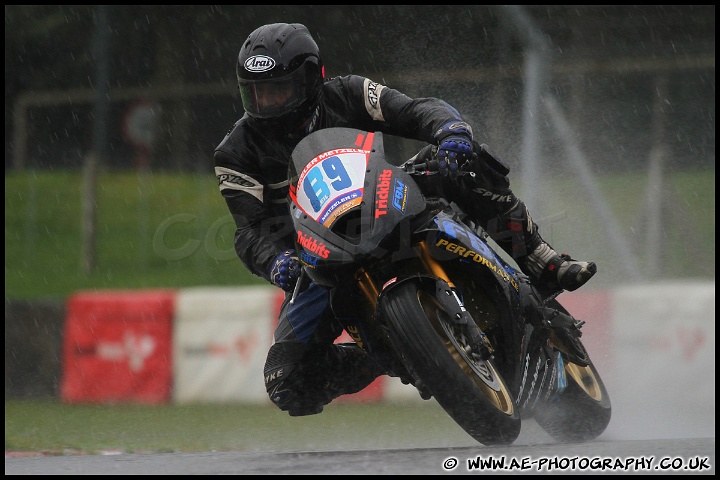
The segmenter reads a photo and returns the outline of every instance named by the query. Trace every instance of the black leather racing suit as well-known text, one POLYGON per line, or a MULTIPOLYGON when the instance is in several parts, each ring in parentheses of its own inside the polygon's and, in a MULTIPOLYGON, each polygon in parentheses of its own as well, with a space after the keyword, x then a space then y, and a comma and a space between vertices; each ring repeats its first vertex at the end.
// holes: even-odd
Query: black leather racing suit
MULTIPOLYGON (((268 280, 271 265, 278 254, 294 247, 293 229, 286 198, 288 191, 288 165, 292 151, 305 134, 328 127, 347 127, 393 135, 435 144, 433 133, 449 121, 462 120, 457 110, 441 100, 433 98, 410 98, 402 93, 360 76, 351 75, 326 79, 318 107, 302 135, 278 135, 258 124, 248 114, 239 119, 214 151, 215 168, 220 190, 236 223, 235 249, 242 262, 252 273, 268 280)), ((340 395, 359 391, 383 372, 355 345, 332 345, 341 332, 329 306, 329 292, 312 284, 290 305, 287 293, 265 367, 265 384, 271 399, 277 406, 293 415, 320 413, 323 405, 340 395)), ((476 184, 467 185, 466 191, 481 188, 465 198, 456 198, 458 187, 444 189, 442 179, 426 188, 447 192, 446 197, 463 207, 463 203, 486 224, 500 213, 521 210, 509 187, 503 165, 494 169, 482 164, 477 169, 476 184), (490 195, 483 193, 491 190, 497 193, 490 195)))

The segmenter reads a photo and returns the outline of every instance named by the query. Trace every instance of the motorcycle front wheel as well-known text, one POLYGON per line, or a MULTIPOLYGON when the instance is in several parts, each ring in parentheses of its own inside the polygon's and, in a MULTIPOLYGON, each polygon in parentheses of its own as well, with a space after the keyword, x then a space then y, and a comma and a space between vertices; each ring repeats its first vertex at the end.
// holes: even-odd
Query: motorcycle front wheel
POLYGON ((521 429, 521 421, 518 409, 505 382, 491 359, 484 359, 477 353, 477 346, 469 345, 467 327, 452 320, 433 290, 426 288, 419 282, 408 281, 400 284, 391 289, 380 304, 380 312, 388 328, 391 342, 402 358, 407 370, 422 383, 451 418, 473 438, 484 445, 510 445, 517 439, 521 429))

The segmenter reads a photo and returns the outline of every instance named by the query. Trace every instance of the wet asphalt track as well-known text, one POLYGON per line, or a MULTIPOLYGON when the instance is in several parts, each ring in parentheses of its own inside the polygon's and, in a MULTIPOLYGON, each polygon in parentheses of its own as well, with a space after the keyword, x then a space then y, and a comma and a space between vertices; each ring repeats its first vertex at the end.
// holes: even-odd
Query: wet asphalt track
POLYGON ((169 475, 327 475, 343 474, 372 475, 481 474, 489 470, 469 467, 469 463, 478 458, 505 461, 506 465, 514 461, 514 466, 493 473, 521 474, 526 473, 569 474, 586 473, 609 474, 700 474, 715 475, 715 438, 692 438, 687 439, 604 441, 576 444, 517 444, 501 447, 469 446, 434 448, 370 450, 287 452, 221 452, 18 457, 5 459, 5 475, 135 475, 146 474, 169 475))

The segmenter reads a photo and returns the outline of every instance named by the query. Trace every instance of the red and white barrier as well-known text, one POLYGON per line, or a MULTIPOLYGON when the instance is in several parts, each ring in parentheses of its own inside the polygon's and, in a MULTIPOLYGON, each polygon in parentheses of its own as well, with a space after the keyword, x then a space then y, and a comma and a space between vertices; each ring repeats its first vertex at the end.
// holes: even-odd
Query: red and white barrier
POLYGON ((169 290, 127 291, 81 292, 69 298, 67 304, 67 316, 64 333, 62 368, 63 374, 60 385, 60 395, 62 400, 69 403, 92 402, 132 402, 156 404, 167 403, 171 398, 172 376, 172 332, 175 292, 169 290))
POLYGON ((269 403, 262 376, 265 356, 272 342, 272 326, 275 316, 273 305, 276 297, 276 289, 263 287, 231 288, 208 287, 179 290, 177 296, 175 318, 175 331, 173 339, 174 379, 173 400, 178 403, 201 402, 234 402, 269 403))
POLYGON ((715 282, 664 282, 659 284, 629 286, 615 289, 612 293, 612 326, 609 343, 608 363, 599 365, 613 403, 613 417, 605 435, 626 439, 715 437, 715 282))
MULTIPOLYGON (((80 292, 68 300, 68 314, 64 336, 61 398, 67 402, 124 402, 164 403, 213 402, 269 403, 263 382, 263 370, 283 293, 272 286, 239 288, 210 287, 140 292, 80 292)), ((610 290, 565 292, 558 299, 575 317, 587 322, 583 328, 583 340, 608 387, 613 404, 613 419, 605 435, 647 435, 651 430, 665 438, 691 431, 714 436, 715 349, 715 282, 682 282, 618 287, 610 290)), ((342 397, 337 402, 398 401, 421 401, 416 389, 384 376, 360 393, 342 397)), ((337 341, 351 341, 346 334, 337 341)))

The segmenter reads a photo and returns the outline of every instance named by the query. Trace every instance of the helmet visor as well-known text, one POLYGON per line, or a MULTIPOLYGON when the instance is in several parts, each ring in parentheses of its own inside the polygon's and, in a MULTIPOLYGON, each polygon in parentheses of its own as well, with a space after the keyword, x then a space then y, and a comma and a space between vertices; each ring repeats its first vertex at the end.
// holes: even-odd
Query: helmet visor
POLYGON ((243 79, 239 81, 239 89, 244 109, 251 116, 259 118, 271 118, 281 116, 293 110, 306 99, 306 77, 304 68, 301 68, 285 76, 271 79, 253 80, 243 79))

